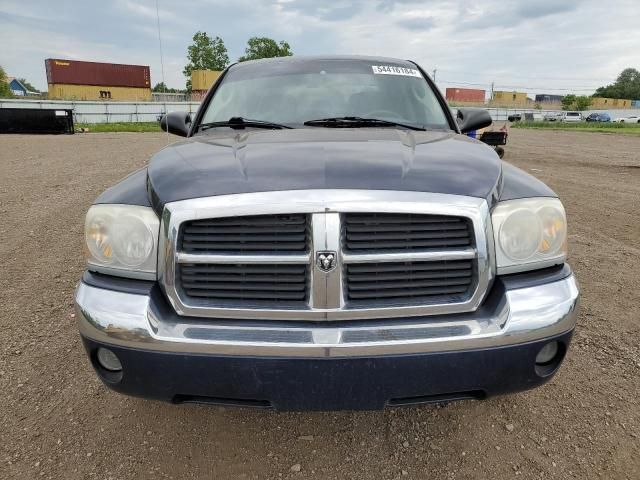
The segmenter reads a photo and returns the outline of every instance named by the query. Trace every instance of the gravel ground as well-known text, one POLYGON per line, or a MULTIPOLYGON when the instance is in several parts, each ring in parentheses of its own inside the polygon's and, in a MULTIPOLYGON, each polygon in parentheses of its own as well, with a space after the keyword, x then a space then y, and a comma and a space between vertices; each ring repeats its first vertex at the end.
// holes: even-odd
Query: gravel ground
POLYGON ((177 406, 121 396, 105 388, 94 375, 82 348, 76 328, 72 301, 73 291, 83 269, 83 215, 96 194, 142 164, 168 140, 163 134, 91 134, 68 136, 2 136, 0 152, 0 306, 0 479, 246 478, 390 479, 397 478, 571 478, 640 479, 640 325, 640 156, 640 138, 618 135, 512 130, 506 159, 540 177, 560 194, 569 214, 571 261, 583 289, 582 307, 574 342, 563 368, 551 382, 535 391, 483 401, 359 413, 280 413, 186 405, 177 406))

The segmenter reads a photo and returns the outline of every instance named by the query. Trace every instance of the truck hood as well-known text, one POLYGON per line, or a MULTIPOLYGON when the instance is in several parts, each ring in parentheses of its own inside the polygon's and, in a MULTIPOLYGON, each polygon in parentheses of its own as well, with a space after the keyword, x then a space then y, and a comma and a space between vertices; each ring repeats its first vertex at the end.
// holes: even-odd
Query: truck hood
POLYGON ((495 152, 489 147, 468 137, 450 132, 428 131, 405 131, 388 128, 342 129, 307 128, 288 130, 255 130, 218 132, 195 136, 164 148, 151 159, 148 170, 148 185, 153 207, 160 211, 166 203, 192 198, 243 193, 308 189, 363 189, 431 192, 486 198, 491 204, 501 177, 501 163, 495 152))

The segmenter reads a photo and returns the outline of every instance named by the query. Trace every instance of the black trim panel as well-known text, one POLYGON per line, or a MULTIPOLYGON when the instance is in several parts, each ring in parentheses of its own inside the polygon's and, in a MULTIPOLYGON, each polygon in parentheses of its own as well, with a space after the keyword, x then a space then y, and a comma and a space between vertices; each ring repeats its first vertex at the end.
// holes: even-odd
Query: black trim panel
POLYGON ((86 270, 83 275, 82 282, 93 287, 125 293, 140 295, 151 295, 153 287, 157 285, 157 282, 124 278, 120 277, 103 274, 86 270))
MULTIPOLYGON (((464 398, 486 398, 494 395, 530 389, 541 385, 552 377, 556 368, 541 376, 536 372, 535 359, 541 348, 551 340, 560 341, 564 353, 571 341, 572 331, 561 335, 534 342, 495 348, 410 355, 329 359, 215 356, 203 354, 164 353, 110 346, 83 338, 84 345, 97 371, 107 386, 121 393, 179 403, 187 401, 214 404, 269 407, 279 410, 375 410, 390 405, 426 403, 464 398), (123 366, 122 379, 105 378, 103 369, 96 365, 96 349, 101 346, 109 348, 117 355, 123 366)), ((557 360, 559 366, 563 357, 557 360)))
POLYGON ((565 264, 533 271, 500 276, 499 279, 503 284, 505 289, 510 290, 534 287, 554 282, 560 281, 568 277, 572 274, 572 270, 568 263, 565 264))

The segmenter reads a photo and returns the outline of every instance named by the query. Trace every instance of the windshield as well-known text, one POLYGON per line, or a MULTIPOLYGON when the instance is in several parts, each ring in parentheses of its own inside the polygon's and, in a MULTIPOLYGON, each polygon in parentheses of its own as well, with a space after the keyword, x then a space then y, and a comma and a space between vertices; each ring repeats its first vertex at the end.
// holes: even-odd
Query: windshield
POLYGON ((432 89, 413 64, 405 63, 393 64, 360 60, 292 60, 275 62, 259 62, 232 67, 215 93, 202 119, 202 123, 226 121, 233 117, 240 117, 301 127, 305 121, 335 117, 360 117, 380 119, 433 129, 451 129, 447 118, 432 89))

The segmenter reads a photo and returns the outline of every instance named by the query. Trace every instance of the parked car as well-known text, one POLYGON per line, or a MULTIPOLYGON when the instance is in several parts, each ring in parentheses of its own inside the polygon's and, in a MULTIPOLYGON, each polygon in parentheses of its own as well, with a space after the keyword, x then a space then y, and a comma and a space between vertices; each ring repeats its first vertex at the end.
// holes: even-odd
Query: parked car
POLYGON ((587 116, 585 120, 588 122, 611 122, 611 118, 609 114, 607 113, 599 112, 595 112, 597 113, 591 113, 591 114, 587 116))
POLYGON ((174 111, 161 120, 162 128, 185 139, 162 148, 144 167, 102 193, 87 212, 85 227, 88 264, 75 294, 79 329, 91 364, 102 381, 117 392, 180 403, 191 402, 296 410, 376 409, 391 406, 486 397, 541 386, 556 373, 567 353, 576 321, 579 292, 572 270, 566 262, 567 228, 564 206, 551 189, 524 171, 501 161, 492 148, 463 134, 492 124, 487 110, 460 108, 455 118, 433 82, 416 63, 377 57, 293 57, 241 62, 228 67, 204 99, 196 115, 174 111))
POLYGON ((535 121, 542 121, 543 117, 541 113, 537 112, 524 112, 512 114, 508 116, 508 121, 513 122, 522 121, 526 121, 530 122, 535 121))
POLYGON ((630 116, 626 117, 619 117, 614 119, 613 122, 620 123, 640 123, 640 117, 636 116, 630 116))
POLYGON ((545 121, 560 121, 563 117, 563 113, 561 112, 551 112, 544 114, 543 119, 545 121))
POLYGON ((566 111, 568 112, 563 112, 562 117, 560 121, 565 122, 579 122, 583 121, 583 117, 581 113, 580 112, 566 111))

